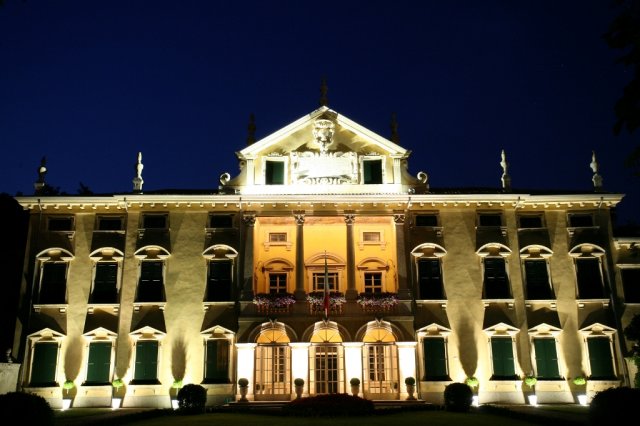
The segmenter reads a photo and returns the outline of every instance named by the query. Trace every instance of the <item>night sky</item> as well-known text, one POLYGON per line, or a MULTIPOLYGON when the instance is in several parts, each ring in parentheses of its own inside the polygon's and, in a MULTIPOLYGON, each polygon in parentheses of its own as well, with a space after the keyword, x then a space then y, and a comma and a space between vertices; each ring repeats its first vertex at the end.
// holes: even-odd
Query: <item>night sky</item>
POLYGON ((131 192, 137 151, 143 154, 145 190, 176 189, 216 190, 222 173, 238 174, 236 152, 246 146, 248 117, 255 113, 258 140, 318 108, 321 80, 327 78, 329 107, 388 139, 392 112, 397 114, 400 145, 412 151, 409 164, 410 172, 426 171, 432 188, 473 187, 500 188, 500 150, 505 149, 514 190, 545 189, 588 191, 592 188, 591 153, 595 149, 606 191, 628 194, 618 208, 618 223, 640 222, 640 181, 623 164, 639 135, 613 135, 614 104, 633 73, 614 61, 622 53, 609 48, 601 37, 618 11, 607 1, 359 1, 321 2, 287 1, 93 1, 4 0, 0 13, 0 193, 32 195, 40 159, 47 156, 47 184, 76 195, 81 182, 97 194, 131 192))

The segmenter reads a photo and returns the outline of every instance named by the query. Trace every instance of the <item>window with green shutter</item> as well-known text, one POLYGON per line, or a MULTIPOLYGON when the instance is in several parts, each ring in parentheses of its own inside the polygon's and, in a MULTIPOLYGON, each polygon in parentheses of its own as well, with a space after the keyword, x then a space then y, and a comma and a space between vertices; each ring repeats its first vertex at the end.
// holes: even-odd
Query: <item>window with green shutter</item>
POLYGON ((268 185, 280 185, 284 184, 284 161, 266 161, 265 166, 265 183, 268 185))
POLYGON ((373 160, 363 160, 363 184, 382 184, 382 159, 377 159, 373 160))
POLYGON ((446 350, 445 346, 446 342, 444 338, 440 337, 423 338, 424 373, 424 379, 430 381, 443 381, 450 380, 447 369, 447 365, 446 350))
POLYGON ((598 258, 593 257, 589 258, 579 258, 575 260, 578 290, 578 299, 600 299, 605 298, 602 274, 600 267, 600 263, 598 258))
POLYGON ((440 260, 436 258, 434 259, 419 259, 418 264, 419 298, 424 299, 439 300, 444 299, 443 285, 441 271, 440 260))
POLYGON ((232 261, 210 261, 209 265, 207 285, 207 301, 232 301, 232 287, 231 283, 232 273, 232 261))
POLYGON ((157 302, 164 301, 163 282, 163 271, 164 261, 142 261, 140 268, 140 277, 137 295, 136 302, 157 302))
POLYGON ((67 262, 45 262, 43 265, 42 272, 41 285, 39 299, 40 304, 66 304, 66 286, 67 262))
POLYGON ((511 337, 492 337, 491 342, 493 369, 493 373, 492 380, 511 380, 516 378, 515 373, 513 346, 511 337))
POLYGON ((207 340, 206 351, 205 379, 205 383, 229 383, 229 341, 225 339, 212 339, 207 340))
POLYGON ((505 262, 504 258, 500 257, 484 257, 484 299, 509 299, 511 296, 505 262))
POLYGON ((86 385, 97 385, 108 384, 110 380, 111 364, 112 342, 91 342, 89 348, 86 385))
POLYGON ((95 276, 93 290, 91 296, 91 303, 117 303, 117 287, 118 265, 116 262, 98 262, 96 265, 95 276))
POLYGON ((590 379, 614 379, 615 377, 610 340, 608 337, 594 337, 587 339, 591 372, 590 379))
POLYGON ((553 297, 549 280, 547 265, 546 260, 531 260, 527 259, 524 262, 526 285, 526 295, 528 300, 545 300, 552 299, 553 297))
POLYGON ((41 386, 57 386, 56 379, 56 375, 58 351, 58 342, 43 342, 34 344, 33 349, 33 353, 30 386, 36 387, 41 386))
POLYGON ((556 379, 560 378, 556 346, 556 342, 554 338, 535 338, 534 341, 536 369, 537 377, 541 379, 556 379))
POLYGON ((136 345, 134 380, 136 384, 150 384, 157 383, 158 346, 158 342, 154 340, 147 341, 138 341, 136 345))

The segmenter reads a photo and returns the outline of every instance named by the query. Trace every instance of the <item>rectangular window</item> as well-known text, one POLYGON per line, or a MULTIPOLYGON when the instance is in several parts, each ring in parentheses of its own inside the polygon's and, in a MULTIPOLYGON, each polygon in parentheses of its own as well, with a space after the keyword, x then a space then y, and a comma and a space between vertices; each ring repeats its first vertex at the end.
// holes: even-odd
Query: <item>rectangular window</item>
POLYGON ((229 347, 230 349, 229 341, 225 339, 208 339, 206 346, 205 383, 229 383, 229 347))
POLYGON ((535 352, 536 374, 539 379, 559 379, 560 377, 558 365, 558 359, 556 347, 556 342, 554 338, 535 338, 533 340, 535 352))
POLYGON ((447 369, 446 346, 446 342, 444 338, 440 337, 423 338, 424 373, 424 379, 430 381, 445 381, 450 380, 447 369))
POLYGON ((382 184, 382 159, 376 159, 374 160, 363 160, 363 176, 364 184, 382 184))
POLYGON ((154 340, 146 340, 144 341, 137 341, 136 346, 135 361, 134 380, 136 384, 150 384, 157 383, 158 351, 158 342, 154 340))
POLYGON ((269 293, 273 294, 276 293, 287 293, 287 273, 269 273, 269 293))
POLYGON ((117 262, 105 262, 101 261, 96 263, 95 277, 93 289, 91 295, 91 303, 117 303, 117 288, 118 266, 117 262))
POLYGON ((66 304, 66 288, 67 262, 44 262, 42 269, 42 273, 39 300, 40 304, 66 304))
POLYGON ((588 258, 579 258, 575 259, 578 290, 578 297, 581 299, 600 299, 605 298, 602 273, 601 272, 599 259, 594 257, 588 258))
POLYGON ((269 233, 269 242, 274 243, 283 242, 287 242, 287 233, 269 233))
POLYGON ((624 292, 625 303, 640 303, 640 268, 621 268, 620 270, 624 292))
MULTIPOLYGON (((325 287, 325 272, 313 272, 313 291, 324 291, 325 287)), ((338 272, 327 272, 326 276, 328 284, 328 291, 338 291, 338 272)))
POLYGON ((207 301, 232 301, 232 292, 232 261, 210 261, 209 265, 207 287, 207 301))
POLYGON ((124 229, 124 218, 119 216, 99 216, 97 219, 97 230, 102 231, 119 231, 124 229))
POLYGON ((232 228, 233 224, 233 219, 231 215, 210 215, 209 218, 209 228, 232 228))
POLYGON ((524 265, 526 285, 526 298, 530 300, 545 300, 552 299, 553 297, 549 280, 547 264, 544 259, 535 260, 528 259, 524 261, 524 265))
POLYGON ((270 185, 280 185, 284 184, 284 161, 266 161, 265 166, 266 167, 265 174, 265 184, 270 185))
POLYGON ((382 272, 364 272, 364 293, 382 293, 382 272))
POLYGON ((110 383, 112 343, 110 342, 91 342, 89 348, 86 385, 95 385, 106 384, 110 383))
POLYGON ((36 387, 39 386, 52 386, 56 385, 56 374, 58 351, 58 342, 44 342, 42 343, 35 343, 33 347, 33 356, 31 368, 31 373, 30 386, 36 387))
POLYGON ((491 340, 492 360, 493 366, 493 373, 492 380, 510 380, 515 379, 515 371, 513 350, 513 346, 511 337, 492 337, 491 340))
POLYGON ((48 231, 73 231, 73 217, 49 217, 48 222, 48 231))
POLYGON ((502 226, 501 214, 497 213, 484 213, 478 215, 478 226, 485 227, 498 227, 502 226))
POLYGON ((594 225, 593 215, 591 214, 578 213, 574 213, 569 215, 569 227, 593 227, 594 225))
POLYGON ((587 343, 589 354, 589 359, 591 371, 590 379, 600 380, 611 379, 615 379, 615 375, 613 363, 613 359, 610 341, 608 337, 592 337, 587 339, 587 343))
POLYGON ((416 226, 421 227, 437 227, 438 225, 438 216, 434 214, 427 214, 423 215, 417 215, 415 218, 415 222, 416 226))
POLYGON ((380 232, 363 232, 362 237, 363 235, 363 242, 380 242, 381 240, 381 236, 380 232))
POLYGON ((142 261, 140 268, 140 278, 139 282, 136 302, 157 302, 164 301, 163 290, 163 273, 164 261, 142 261))
POLYGON ((419 298, 425 300, 440 300, 444 299, 444 293, 442 276, 441 271, 440 259, 424 259, 420 258, 418 264, 419 298))
POLYGON ((256 390, 262 395, 285 394, 290 393, 289 352, 289 347, 282 345, 259 345, 256 349, 256 390))
POLYGON ((141 226, 145 229, 168 229, 168 216, 165 214, 145 214, 143 217, 143 226, 141 226))
POLYGON ((339 389, 338 382, 339 378, 338 353, 338 347, 334 346, 317 346, 315 349, 314 369, 315 381, 315 394, 319 394, 338 393, 339 389))
POLYGON ((543 219, 542 215, 523 215, 518 217, 518 228, 542 228, 544 227, 543 223, 543 219))
POLYGON ((501 257, 484 257, 484 299, 507 299, 511 297, 510 295, 509 282, 506 270, 505 260, 501 257))

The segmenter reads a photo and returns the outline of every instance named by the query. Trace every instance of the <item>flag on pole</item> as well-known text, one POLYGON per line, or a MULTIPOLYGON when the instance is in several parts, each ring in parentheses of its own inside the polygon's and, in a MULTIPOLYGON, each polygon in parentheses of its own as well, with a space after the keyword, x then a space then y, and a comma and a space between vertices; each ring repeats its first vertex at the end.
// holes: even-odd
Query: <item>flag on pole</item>
POLYGON ((323 300, 324 308, 324 316, 325 320, 328 319, 329 307, 330 303, 329 292, 329 284, 328 273, 327 258, 326 251, 325 249, 324 264, 324 272, 325 270, 324 279, 324 302, 323 300))

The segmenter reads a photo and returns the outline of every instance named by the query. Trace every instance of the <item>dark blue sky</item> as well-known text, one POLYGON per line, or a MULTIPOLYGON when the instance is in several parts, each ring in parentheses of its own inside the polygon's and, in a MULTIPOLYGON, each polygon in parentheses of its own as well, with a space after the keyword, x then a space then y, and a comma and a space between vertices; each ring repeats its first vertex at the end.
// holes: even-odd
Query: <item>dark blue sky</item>
POLYGON ((628 194, 618 208, 620 221, 640 220, 640 180, 622 165, 638 135, 613 136, 614 106, 632 72, 614 61, 621 53, 610 49, 601 37, 617 12, 608 1, 358 1, 326 2, 279 1, 73 1, 5 0, 0 12, 0 192, 32 194, 40 158, 47 156, 47 183, 74 195, 82 182, 96 193, 131 192, 137 151, 143 151, 145 189, 216 189, 222 172, 238 173, 235 152, 246 146, 248 116, 255 113, 258 140, 317 108, 322 77, 327 78, 329 107, 387 138, 391 113, 397 113, 401 146, 411 150, 410 172, 427 171, 432 187, 500 187, 500 150, 505 148, 513 187, 588 191, 591 187, 591 151, 595 149, 606 191, 628 194))

